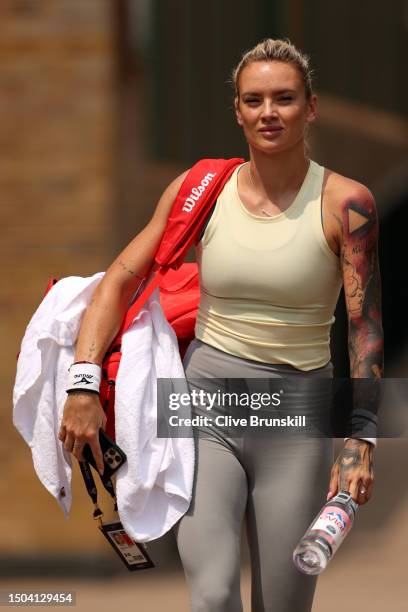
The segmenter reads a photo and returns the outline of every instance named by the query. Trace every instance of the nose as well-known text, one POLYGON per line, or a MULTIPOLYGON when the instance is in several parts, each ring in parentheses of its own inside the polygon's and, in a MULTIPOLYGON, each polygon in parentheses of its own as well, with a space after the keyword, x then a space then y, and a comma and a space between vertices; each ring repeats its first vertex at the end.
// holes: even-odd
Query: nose
POLYGON ((277 118, 278 116, 275 106, 272 100, 265 100, 263 105, 262 114, 262 118, 268 119, 271 118, 277 118))

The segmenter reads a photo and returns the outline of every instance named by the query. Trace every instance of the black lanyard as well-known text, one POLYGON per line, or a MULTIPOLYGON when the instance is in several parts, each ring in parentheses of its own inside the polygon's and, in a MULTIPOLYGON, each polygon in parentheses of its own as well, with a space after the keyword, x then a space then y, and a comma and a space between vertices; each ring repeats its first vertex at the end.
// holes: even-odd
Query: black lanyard
MULTIPOLYGON (((83 479, 89 495, 94 505, 93 518, 100 521, 102 526, 102 519, 103 513, 101 509, 99 508, 97 500, 97 489, 90 466, 86 461, 79 461, 79 464, 83 479)), ((114 501, 114 510, 117 511, 117 502, 114 487, 111 478, 104 478, 100 476, 103 485, 114 501)))

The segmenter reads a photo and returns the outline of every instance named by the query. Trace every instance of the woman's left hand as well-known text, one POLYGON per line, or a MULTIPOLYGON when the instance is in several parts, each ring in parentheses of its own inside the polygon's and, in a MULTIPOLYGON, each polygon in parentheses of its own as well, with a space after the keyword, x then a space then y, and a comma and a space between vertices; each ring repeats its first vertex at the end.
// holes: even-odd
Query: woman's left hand
POLYGON ((374 446, 369 442, 358 439, 348 439, 345 443, 344 447, 337 457, 332 469, 328 495, 326 500, 330 499, 340 491, 345 491, 349 492, 355 502, 361 505, 365 504, 371 497, 374 480, 373 461, 373 456, 374 446))

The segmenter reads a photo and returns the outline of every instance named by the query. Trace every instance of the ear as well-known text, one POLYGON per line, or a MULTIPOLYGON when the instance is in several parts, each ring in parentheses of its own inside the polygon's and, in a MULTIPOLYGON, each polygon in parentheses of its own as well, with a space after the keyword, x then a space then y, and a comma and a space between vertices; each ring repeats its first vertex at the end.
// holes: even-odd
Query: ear
POLYGON ((243 123, 241 113, 239 109, 239 101, 238 97, 235 97, 234 102, 235 111, 237 122, 241 127, 243 123))
POLYGON ((311 123, 315 121, 317 117, 317 95, 313 94, 310 99, 308 103, 308 108, 307 115, 306 119, 307 123, 311 123))

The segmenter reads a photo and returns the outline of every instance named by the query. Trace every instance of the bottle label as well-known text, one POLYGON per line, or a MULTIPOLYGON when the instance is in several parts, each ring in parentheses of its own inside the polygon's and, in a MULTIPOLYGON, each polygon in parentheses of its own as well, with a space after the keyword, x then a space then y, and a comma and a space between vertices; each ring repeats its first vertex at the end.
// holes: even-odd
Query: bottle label
POLYGON ((342 541, 347 534, 351 527, 351 520, 347 513, 342 509, 337 506, 325 506, 322 512, 310 529, 315 530, 323 531, 325 535, 324 536, 332 548, 333 555, 342 541))

